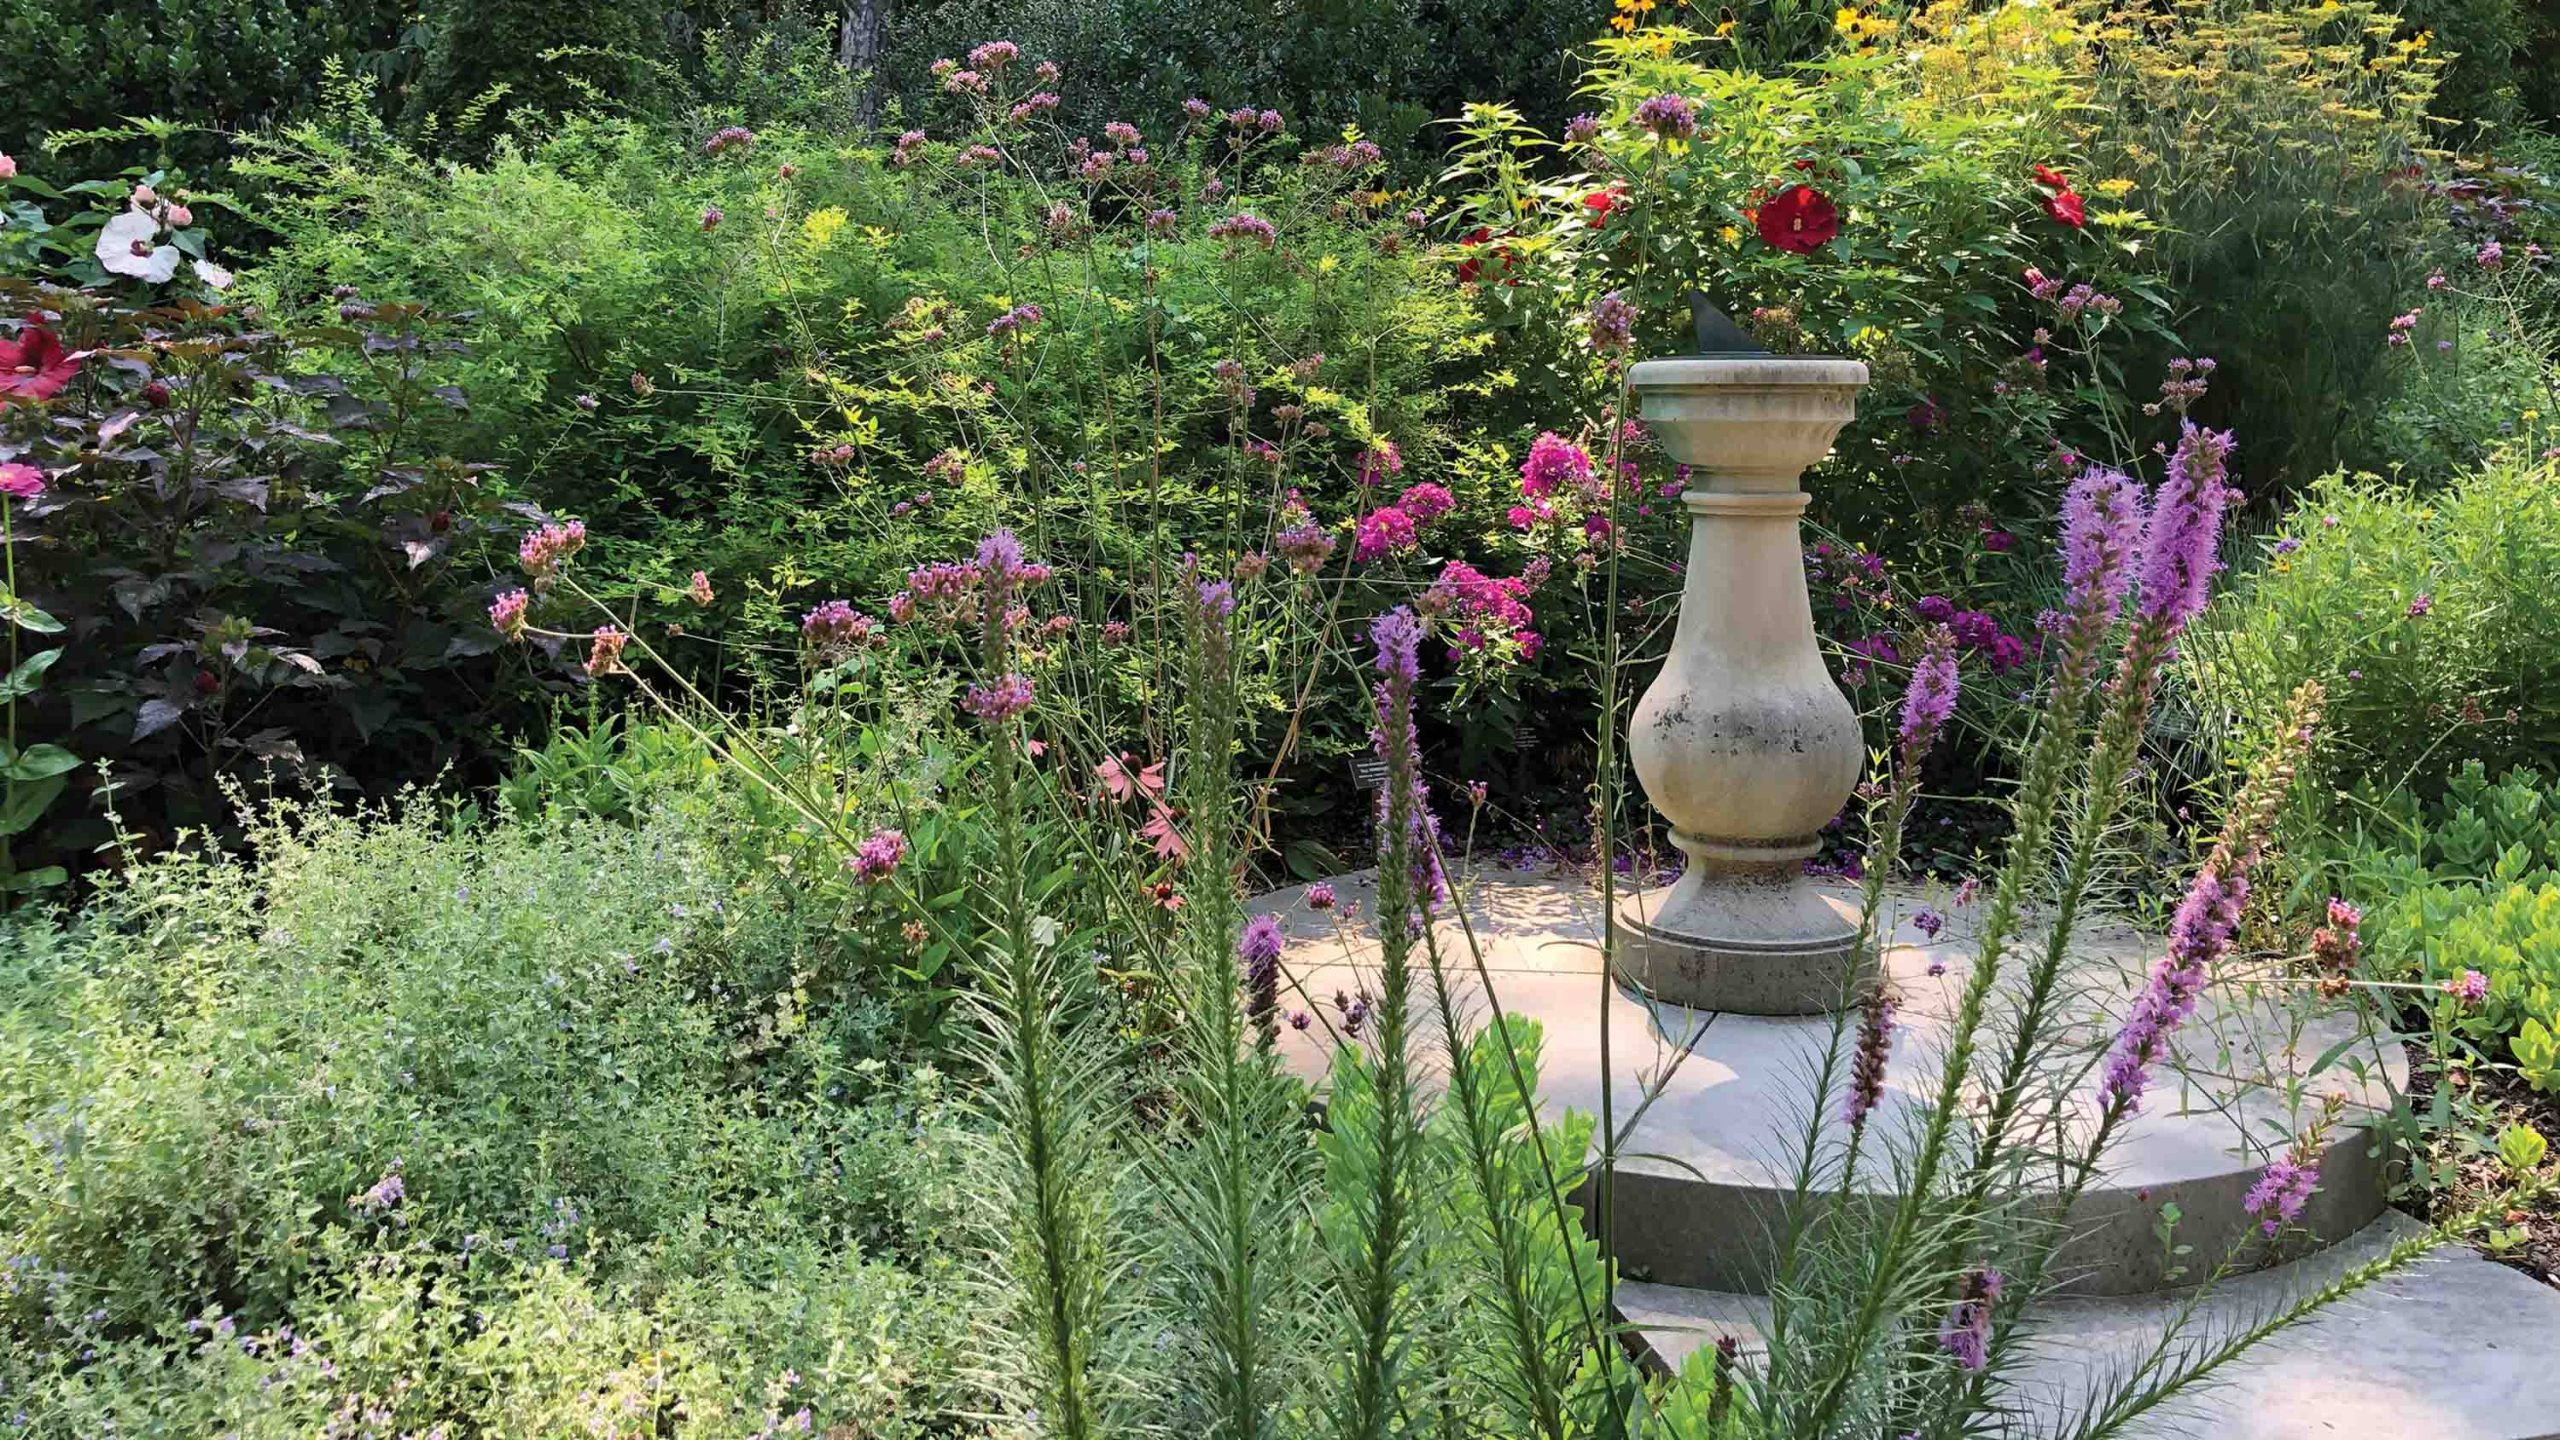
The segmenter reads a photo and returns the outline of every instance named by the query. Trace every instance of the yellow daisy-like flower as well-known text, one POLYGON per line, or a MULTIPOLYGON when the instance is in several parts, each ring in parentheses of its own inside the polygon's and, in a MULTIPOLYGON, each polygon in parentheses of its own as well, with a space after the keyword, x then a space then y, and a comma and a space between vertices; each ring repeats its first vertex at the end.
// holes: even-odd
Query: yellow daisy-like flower
POLYGON ((1728 38, 1733 35, 1737 27, 1737 22, 1730 19, 1719 22, 1714 29, 1714 35, 1719 38, 1728 38))
POLYGON ((1835 17, 1835 30, 1842 35, 1854 35, 1858 28, 1860 16, 1854 8, 1844 6, 1837 10, 1835 17))
POLYGON ((1737 244, 1742 236, 1739 228, 1729 224, 1719 228, 1719 237, 1726 245, 1731 246, 1737 244))

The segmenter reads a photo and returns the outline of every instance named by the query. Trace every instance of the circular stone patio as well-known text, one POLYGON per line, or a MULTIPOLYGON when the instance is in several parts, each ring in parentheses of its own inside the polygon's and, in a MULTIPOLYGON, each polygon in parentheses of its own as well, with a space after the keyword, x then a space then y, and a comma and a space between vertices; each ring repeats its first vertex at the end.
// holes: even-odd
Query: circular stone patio
MULTIPOLYGON (((1602 1088, 1600 1017, 1608 1015, 1614 1111, 1622 1132, 1615 1186, 1613 1250, 1627 1279, 1715 1292, 1758 1293, 1812 1090, 1812 1068, 1834 1031, 1831 1016, 1766 1017, 1684 1010, 1602 979, 1599 887, 1581 876, 1452 863, 1451 878, 1465 908, 1439 920, 1439 951, 1479 1015, 1488 998, 1544 1026, 1541 1101, 1597 1115, 1602 1088)), ((2157 1072, 2142 1108, 2110 1145, 2107 1167, 2078 1197, 2057 1266, 2077 1294, 2130 1296, 2196 1282, 2204 1269, 2235 1250, 2246 1263, 2290 1258, 2350 1236, 2382 1213, 2384 1156, 2366 1125, 2406 1074, 2397 1046, 2361 1041, 2348 1015, 2322 1012, 2293 987, 2224 985, 2180 1034, 2176 1063, 2157 1072), (2319 1190, 2276 1251, 2242 1203, 2260 1170, 2322 1116, 2319 1190)), ((1956 909, 1934 940, 1910 926, 1920 893, 1889 892, 1886 966, 1901 999, 1901 1018, 1867 1148, 1926 1109, 1953 1006, 1971 966, 1974 911, 1956 909)), ((1258 897, 1252 909, 1278 916, 1292 940, 1284 954, 1283 1010, 1311 1017, 1306 1030, 1282 1029, 1289 1064, 1320 1079, 1341 999, 1374 990, 1378 947, 1369 927, 1374 871, 1332 878, 1339 905, 1330 915, 1310 909, 1301 886, 1258 897)), ((2110 921, 2082 925, 2074 944, 2068 1042, 2043 1086, 2045 1128, 2083 1141, 2096 1124, 2095 1065, 2157 949, 2129 926, 2110 921)), ((1826 1144, 1846 1138, 1835 1107, 1825 1116, 1826 1144)), ((2026 961, 2014 943, 2002 984, 2026 961)), ((1861 1176, 1884 1179, 1889 1169, 1867 1164, 1861 1176)))

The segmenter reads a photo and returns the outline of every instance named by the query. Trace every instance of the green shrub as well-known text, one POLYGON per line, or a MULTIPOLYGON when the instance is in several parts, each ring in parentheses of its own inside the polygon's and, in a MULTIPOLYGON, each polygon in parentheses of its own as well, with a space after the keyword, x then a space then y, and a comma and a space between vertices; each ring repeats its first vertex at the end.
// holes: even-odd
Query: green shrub
POLYGON ((273 770, 382 794, 453 764, 482 769, 517 702, 574 672, 500 656, 486 617, 488 577, 509 557, 527 513, 505 481, 447 449, 468 399, 447 381, 468 329, 447 314, 340 293, 309 324, 279 327, 254 309, 227 304, 233 277, 213 259, 208 225, 170 176, 155 171, 58 188, 24 171, 8 182, 10 224, 0 231, 0 285, 12 349, 53 358, 0 408, 0 452, 36 479, 13 505, 7 609, 26 638, 55 652, 35 685, 9 684, 10 736, 55 746, 85 773, 47 777, 76 790, 42 835, 55 867, 78 863, 108 839, 104 806, 92 798, 91 767, 110 770, 125 823, 158 845, 184 827, 221 823, 224 784, 273 770), (145 256, 99 254, 106 225, 136 227, 145 256))
POLYGON ((2276 4, 2204 4, 2165 10, 2084 3, 2073 7, 2087 27, 2085 150, 2093 173, 2133 183, 2123 202, 2155 222, 2147 268, 2175 304, 2174 325, 2187 354, 2215 356, 2222 368, 2201 416, 2247 437, 2239 463, 2255 494, 2280 497, 2336 466, 2385 470, 2391 457, 2375 446, 2370 419, 2399 382, 2379 339, 2427 268, 2445 216, 2414 180, 2443 159, 2430 113, 2442 62, 2382 5, 2279 0, 2276 4))
POLYGON ((2525 1081, 2539 1091, 2560 1092, 2560 926, 2560 788, 2545 774, 2519 767, 2492 783, 2484 766, 2473 760, 2452 776, 2445 794, 2433 802, 2365 782, 2355 787, 2333 834, 2302 844, 2296 857, 2296 900, 2315 904, 2320 893, 2342 894, 2364 905, 2363 938, 2373 971, 2380 978, 2443 991, 2474 971, 2486 979, 2486 992, 2476 1005, 2433 996, 2422 1003, 2442 1008, 2454 1029, 2493 1052, 2507 1046, 2525 1081))
POLYGON ((1224 110, 1239 105, 1279 109, 1301 134, 1318 135, 1355 125, 1386 147, 1403 171, 1437 153, 1445 139, 1430 128, 1471 100, 1502 96, 1546 124, 1560 124, 1572 107, 1576 47, 1600 27, 1590 0, 1320 0, 1313 3, 1218 0, 911 0, 893 7, 881 80, 910 115, 928 113, 935 94, 926 69, 938 56, 961 56, 980 41, 1010 37, 1030 53, 1056 58, 1065 69, 1061 121, 1075 133, 1097 133, 1109 119, 1131 120, 1154 132, 1180 123, 1182 101, 1196 95, 1224 110))
POLYGON ((485 152, 498 117, 521 108, 552 116, 603 103, 645 111, 667 94, 665 7, 647 0, 596 0, 567 6, 547 0, 430 0, 426 13, 428 40, 418 77, 403 99, 405 124, 433 136, 440 146, 474 154, 485 152))
POLYGON ((19 1404, 33 1391, 57 1408, 37 1434, 94 1434, 110 1414, 132 1433, 206 1434, 185 1417, 227 1413, 312 1424, 354 1393, 390 1406, 414 1428, 471 1415, 490 1433, 558 1434, 601 1387, 615 1404, 665 1356, 665 1403, 752 1429, 773 1378, 793 1367, 822 1388, 792 1392, 848 1419, 951 1393, 953 1318, 923 1278, 952 1201, 946 1109, 933 1071, 884 1066, 878 1001, 822 981, 799 898, 777 886, 748 827, 705 792, 622 825, 560 815, 528 823, 472 824, 422 804, 395 821, 283 806, 256 826, 260 864, 173 857, 139 867, 76 920, 19 915, 0 938, 0 1256, 0 1371, 19 1404), (315 1358, 283 1338, 245 1355, 229 1339, 286 1327, 320 1349, 315 1358), (581 1344, 564 1348, 539 1338, 580 1315, 581 1344), (364 1338, 393 1313, 413 1317, 394 1342, 364 1338))
POLYGON ((337 59, 355 71, 393 82, 405 68, 403 27, 410 7, 401 0, 205 0, 180 6, 137 6, 117 0, 7 0, 0 4, 0 90, 14 98, 0 119, 0 150, 24 156, 40 148, 47 133, 118 127, 127 117, 158 116, 194 127, 158 153, 132 140, 119 141, 111 154, 81 153, 80 161, 105 170, 130 161, 162 165, 212 162, 222 151, 217 132, 258 126, 291 115, 316 98, 324 61, 337 59))
POLYGON ((2307 678, 2328 685, 2323 772, 2436 793, 2469 761, 2497 770, 2545 759, 2560 742, 2560 656, 2548 641, 2560 628, 2560 472, 2551 461, 2511 452, 2441 490, 2427 493, 2373 477, 2332 476, 2310 487, 2276 532, 2261 539, 2245 572, 2190 640, 2184 668, 2199 712, 2198 729, 2246 755, 2270 738, 2249 719, 2307 678))

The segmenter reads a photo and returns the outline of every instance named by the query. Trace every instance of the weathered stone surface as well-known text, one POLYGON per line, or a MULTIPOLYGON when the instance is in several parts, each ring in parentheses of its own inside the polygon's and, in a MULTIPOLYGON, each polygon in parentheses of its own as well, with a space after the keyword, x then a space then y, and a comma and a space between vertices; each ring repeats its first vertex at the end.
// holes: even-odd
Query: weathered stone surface
MULTIPOLYGON (((1542 1101, 1598 1114, 1601 1017, 1608 1014, 1614 1114, 1643 1114, 1621 1142, 1615 1190, 1615 1251, 1629 1277, 1700 1289, 1746 1291, 1764 1286, 1770 1227, 1787 1187, 1787 1152, 1807 1116, 1812 1065, 1833 1032, 1832 1018, 1719 1014, 1662 1004, 1602 979, 1598 889, 1580 878, 1484 871, 1451 862, 1467 921, 1444 917, 1434 937, 1462 997, 1481 1012, 1488 987, 1505 1010, 1540 1020, 1545 1032, 1542 1101)), ((2322 1148, 2322 1186, 2286 1243, 2289 1255, 2356 1232, 2382 1211, 2381 1157, 2356 1118, 2386 1101, 2385 1076, 2406 1066, 2395 1046, 2359 1047, 2344 1016, 2290 1012, 2250 994, 2218 996, 2181 1034, 2186 1072, 2165 1072, 2111 1147, 2108 1170, 2082 1193, 2060 1263, 2083 1293, 2142 1293, 2193 1279, 2178 1270, 2234 1250, 2255 1259, 2264 1245, 2241 1201, 2268 1159, 2334 1094, 2347 1109, 2322 1148), (2158 1227, 2172 1204, 2185 1259, 2163 1247, 2158 1227), (2301 1076, 2290 1090, 2234 1081, 2244 1075, 2301 1076), (2319 1074, 2303 1073, 2341 1041, 2347 1043, 2319 1074)), ((1953 1002, 1969 969, 1968 912, 1958 911, 1933 942, 1902 922, 1884 961, 1903 1000, 1903 1023, 1869 1135, 1890 1134, 1926 1109, 1953 1002)), ((2121 924, 2088 925, 2070 1007, 2076 1050, 2053 1058, 2062 1125, 2081 1138, 2097 1123, 2093 1078, 2078 1073, 2103 1046, 2153 950, 2121 924)), ((1279 891, 1255 903, 1282 916, 1290 934, 1284 1005, 1330 1022, 1336 996, 1373 989, 1376 948, 1361 915, 1325 916, 1306 910, 1299 891, 1279 891)), ((1327 1026, 1285 1032, 1291 1061, 1311 1076, 1321 1072, 1327 1026)), ((1367 875, 1334 879, 1345 905, 1368 906, 1367 875)), ((1846 1138, 1835 1111, 1824 1116, 1830 1144, 1846 1138)), ((1891 912, 1908 916, 1918 897, 1902 893, 1891 912)))

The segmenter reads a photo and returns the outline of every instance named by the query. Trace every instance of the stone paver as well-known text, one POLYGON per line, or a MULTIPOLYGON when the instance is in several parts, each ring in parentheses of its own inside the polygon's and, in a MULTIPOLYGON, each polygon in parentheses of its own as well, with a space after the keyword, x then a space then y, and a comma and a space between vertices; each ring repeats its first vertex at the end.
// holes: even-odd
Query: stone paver
MULTIPOLYGON (((2464 1248, 2432 1254, 2262 1343, 2213 1382, 2175 1401, 2133 1434, 2150 1440, 2189 1436, 2221 1440, 2538 1440, 2560 1434, 2560 1292, 2464 1248)), ((2022 1369, 2023 1392, 2059 1409, 2138 1357, 2188 1296, 2171 1293, 2055 1300, 2045 1305, 2037 1352, 2022 1369)), ((1619 1287, 1618 1310, 1640 1333, 1650 1358, 1673 1367, 1724 1332, 1757 1349, 1766 1299, 1629 1282, 1619 1287)), ((2194 1334, 2213 1335, 2256 1320, 2421 1227, 2393 1211, 2348 1241, 2301 1261, 2227 1281, 2206 1299, 2194 1334)))

